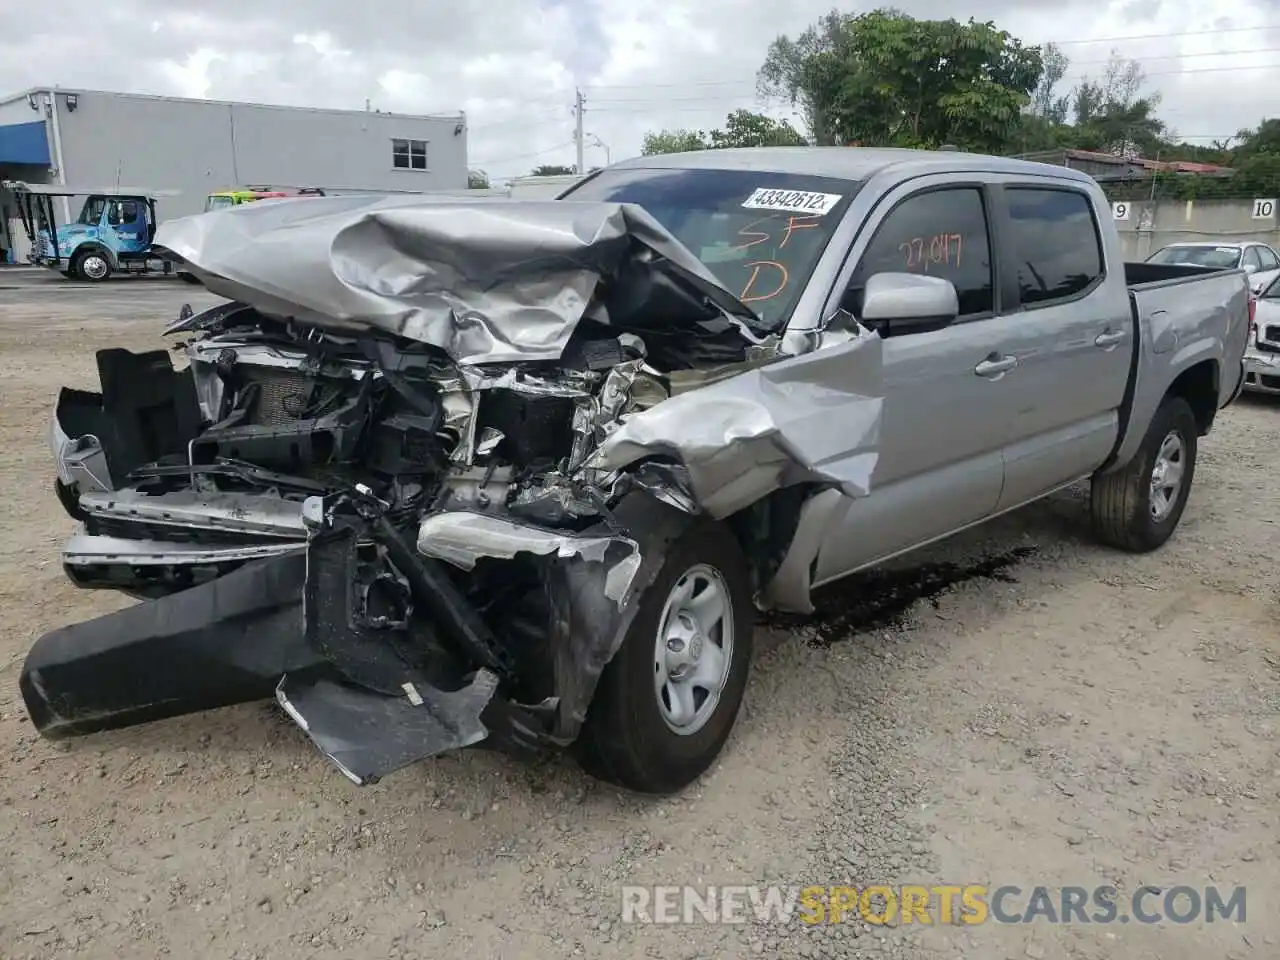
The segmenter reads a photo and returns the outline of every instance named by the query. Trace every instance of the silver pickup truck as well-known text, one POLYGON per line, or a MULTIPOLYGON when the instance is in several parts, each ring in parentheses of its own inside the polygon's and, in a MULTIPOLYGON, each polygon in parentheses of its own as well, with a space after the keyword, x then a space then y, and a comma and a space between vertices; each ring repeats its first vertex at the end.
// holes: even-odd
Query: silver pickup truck
POLYGON ((175 370, 167 353, 99 352, 101 391, 63 389, 51 429, 59 498, 81 527, 62 553, 65 572, 79 586, 122 590, 146 602, 40 637, 25 662, 20 685, 34 725, 48 737, 79 734, 272 696, 349 779, 362 785, 434 753, 481 743, 514 751, 571 747, 591 773, 637 791, 678 791, 720 754, 744 696, 756 609, 810 610, 813 589, 1091 477, 1093 525, 1102 541, 1133 552, 1159 548, 1179 524, 1194 474, 1198 441, 1241 389, 1250 297, 1243 272, 1124 262, 1103 194, 1090 178, 1060 167, 954 153, 800 147, 646 157, 607 167, 550 201, 338 197, 253 205, 165 223, 155 243, 227 302, 172 323, 189 363, 175 370))

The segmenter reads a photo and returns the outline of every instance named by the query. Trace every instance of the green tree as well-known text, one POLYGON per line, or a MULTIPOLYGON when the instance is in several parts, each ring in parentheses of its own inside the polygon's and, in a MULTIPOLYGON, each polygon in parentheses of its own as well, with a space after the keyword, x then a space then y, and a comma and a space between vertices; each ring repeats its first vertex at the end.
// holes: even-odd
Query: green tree
POLYGON ((786 120, 776 120, 766 115, 738 108, 726 117, 724 129, 713 130, 710 134, 710 146, 714 148, 806 145, 806 139, 786 120))
POLYGON ((682 129, 665 129, 657 132, 649 132, 644 135, 641 153, 646 156, 708 149, 709 145, 702 131, 682 129))
POLYGON ((1076 146, 1086 149, 1099 150, 1125 156, 1150 157, 1162 152, 1168 132, 1164 123, 1154 114, 1161 100, 1158 94, 1142 94, 1146 79, 1144 70, 1138 61, 1125 59, 1113 52, 1102 77, 1097 80, 1084 79, 1073 91, 1073 105, 1076 146))
POLYGON ((782 97, 801 108, 810 134, 818 145, 830 145, 837 142, 837 135, 828 115, 828 109, 835 97, 843 74, 842 59, 848 48, 848 15, 833 9, 793 40, 786 36, 778 36, 770 46, 757 78, 759 92, 766 97, 782 97))
POLYGON ((1241 158, 1250 157, 1262 154, 1271 154, 1280 156, 1280 119, 1271 118, 1262 120, 1257 128, 1241 130, 1237 135, 1239 142, 1235 152, 1241 158))
POLYGON ((570 175, 576 172, 572 166, 545 164, 534 168, 531 175, 536 176, 549 176, 570 175))
POLYGON ((1031 95, 1030 114, 1054 125, 1066 125, 1072 101, 1069 95, 1059 95, 1057 89, 1069 67, 1069 60, 1057 45, 1050 43, 1041 46, 1041 56, 1043 70, 1038 84, 1031 95))
POLYGON ((935 147, 948 143, 970 150, 999 153, 1010 145, 1044 70, 1040 48, 1026 46, 991 23, 917 20, 895 10, 883 9, 851 17, 833 11, 794 40, 780 36, 771 46, 759 76, 762 92, 786 95, 803 108, 816 142, 935 147))

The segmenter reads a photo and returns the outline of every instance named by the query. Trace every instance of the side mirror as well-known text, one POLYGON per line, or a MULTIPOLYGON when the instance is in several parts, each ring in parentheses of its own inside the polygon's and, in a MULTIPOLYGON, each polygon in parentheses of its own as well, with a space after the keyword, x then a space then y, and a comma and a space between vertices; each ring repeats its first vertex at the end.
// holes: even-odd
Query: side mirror
POLYGON ((899 336, 932 331, 947 327, 959 317, 958 294, 953 284, 946 279, 909 273, 884 272, 873 275, 866 280, 859 317, 864 326, 877 330, 882 337, 899 336))

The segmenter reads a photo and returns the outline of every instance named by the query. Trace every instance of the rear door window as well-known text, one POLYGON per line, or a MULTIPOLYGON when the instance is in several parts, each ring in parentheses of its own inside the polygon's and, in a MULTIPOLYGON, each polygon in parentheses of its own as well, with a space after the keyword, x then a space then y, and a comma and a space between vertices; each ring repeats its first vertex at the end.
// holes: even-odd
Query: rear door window
POLYGON ((1270 247, 1261 246, 1256 248, 1260 259, 1262 270, 1267 271, 1280 268, 1280 259, 1270 247))
POLYGON ((873 274, 885 272, 905 272, 931 275, 950 280, 957 290, 961 316, 971 317, 992 312, 994 308, 993 279, 987 221, 981 192, 976 187, 934 189, 909 197, 893 209, 879 226, 864 253, 850 288, 859 290, 873 274))
POLYGON ((1005 191, 1010 220, 1009 248, 1015 263, 1021 302, 1024 306, 1037 306, 1070 299, 1082 294, 1098 283, 1105 273, 1099 229, 1088 196, 1076 190, 1012 187, 1005 191))

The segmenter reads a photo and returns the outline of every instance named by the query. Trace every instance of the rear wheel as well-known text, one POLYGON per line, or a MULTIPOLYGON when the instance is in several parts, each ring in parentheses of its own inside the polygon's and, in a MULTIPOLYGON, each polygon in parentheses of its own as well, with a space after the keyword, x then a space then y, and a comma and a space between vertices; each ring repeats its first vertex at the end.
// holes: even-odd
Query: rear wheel
POLYGON ((104 254, 95 250, 87 250, 78 254, 73 262, 72 271, 75 276, 83 280, 91 282, 100 282, 108 278, 111 272, 111 265, 104 254))
POLYGON ((1094 529, 1099 538, 1110 545, 1133 552, 1147 552, 1162 546, 1173 533, 1184 510, 1193 480, 1197 453, 1198 428, 1194 413, 1184 398, 1172 396, 1165 398, 1153 417, 1144 440, 1132 461, 1120 470, 1093 478, 1091 488, 1091 510, 1094 529))
POLYGON ((640 608, 618 652, 603 672, 575 750, 582 766, 594 776, 638 792, 664 794, 677 792, 701 775, 719 755, 737 717, 745 689, 752 646, 753 612, 749 572, 737 542, 725 527, 711 523, 695 526, 673 545, 656 580, 639 600, 640 608))

